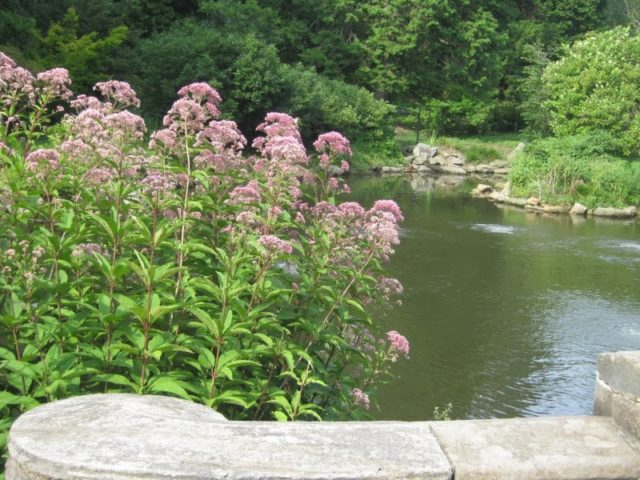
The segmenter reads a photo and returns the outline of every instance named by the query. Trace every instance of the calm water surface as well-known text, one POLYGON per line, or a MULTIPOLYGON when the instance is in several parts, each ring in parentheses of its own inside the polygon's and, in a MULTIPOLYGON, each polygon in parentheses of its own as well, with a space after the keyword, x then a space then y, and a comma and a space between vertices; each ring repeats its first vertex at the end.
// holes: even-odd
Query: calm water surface
POLYGON ((640 349, 640 226, 637 222, 574 220, 567 216, 546 217, 503 208, 468 196, 473 183, 448 188, 442 179, 381 177, 350 180, 354 197, 369 207, 378 198, 392 198, 399 203, 405 215, 401 243, 388 268, 406 287, 402 306, 396 306, 380 321, 406 335, 411 343, 411 358, 396 365, 396 378, 380 392, 381 411, 373 413, 378 419, 415 420, 431 419, 435 407, 453 403, 452 419, 520 416, 589 414, 592 409, 596 354, 607 351, 640 349))

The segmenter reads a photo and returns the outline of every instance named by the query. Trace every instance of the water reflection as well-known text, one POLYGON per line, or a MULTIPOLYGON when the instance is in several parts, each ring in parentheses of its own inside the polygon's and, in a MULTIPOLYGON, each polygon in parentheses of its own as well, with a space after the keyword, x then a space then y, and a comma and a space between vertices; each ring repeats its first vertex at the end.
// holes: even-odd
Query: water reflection
POLYGON ((461 178, 450 180, 423 178, 380 178, 352 179, 353 196, 369 206, 378 198, 395 198, 405 214, 401 244, 388 268, 404 283, 406 292, 401 307, 396 307, 380 321, 405 333, 412 343, 412 359, 399 365, 397 378, 381 390, 381 410, 377 418, 411 420, 430 419, 434 408, 452 402, 454 418, 476 418, 589 413, 592 406, 596 356, 598 352, 640 348, 640 239, 637 222, 604 222, 560 216, 545 217, 500 207, 483 200, 471 199, 466 193, 474 186, 461 178))

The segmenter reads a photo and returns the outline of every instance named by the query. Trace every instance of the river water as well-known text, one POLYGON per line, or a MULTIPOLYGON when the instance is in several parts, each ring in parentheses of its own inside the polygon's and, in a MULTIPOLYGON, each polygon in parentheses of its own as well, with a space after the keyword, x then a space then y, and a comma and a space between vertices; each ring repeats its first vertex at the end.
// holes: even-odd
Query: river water
POLYGON ((395 199, 404 212, 400 244, 387 269, 406 286, 401 306, 394 306, 378 320, 406 335, 411 343, 411 359, 397 362, 394 369, 395 378, 379 390, 380 410, 371 412, 377 420, 431 420, 435 408, 452 404, 452 419, 589 414, 592 409, 596 354, 608 351, 640 349, 640 226, 639 222, 579 220, 564 216, 547 217, 499 207, 487 201, 468 197, 474 183, 463 183, 455 187, 445 185, 446 179, 391 177, 370 177, 350 180, 354 198, 368 206, 381 197, 395 199))

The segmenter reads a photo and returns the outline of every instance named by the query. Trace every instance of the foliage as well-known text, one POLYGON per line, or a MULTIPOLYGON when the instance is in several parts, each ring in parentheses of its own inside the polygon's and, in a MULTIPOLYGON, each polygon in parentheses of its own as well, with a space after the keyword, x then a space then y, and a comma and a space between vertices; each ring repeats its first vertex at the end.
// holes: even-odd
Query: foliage
MULTIPOLYGON (((148 120, 156 120, 169 105, 164 104, 178 86, 197 79, 210 81, 221 89, 227 104, 224 109, 244 127, 253 124, 286 97, 278 75, 291 75, 305 68, 327 79, 366 88, 377 97, 395 104, 415 104, 431 110, 429 128, 441 134, 472 134, 516 130, 526 121, 532 129, 545 125, 538 116, 540 71, 539 59, 558 60, 560 46, 590 32, 610 25, 636 23, 638 0, 509 0, 505 1, 453 0, 252 0, 136 0, 125 2, 118 0, 32 0, 28 2, 5 0, 0 17, 0 45, 34 68, 66 64, 73 71, 77 90, 85 94, 98 75, 105 79, 115 75, 138 86, 148 120), (68 57, 42 43, 51 27, 55 38, 71 7, 79 14, 74 36, 65 42, 68 57), (92 56, 92 45, 104 41, 126 25, 128 35, 118 48, 106 48, 97 56, 92 56), (261 112, 254 106, 262 98, 261 112), (246 70, 253 60, 256 68, 246 70)), ((384 123, 374 128, 359 128, 368 134, 387 127, 384 123)), ((63 27, 66 34, 74 29, 63 27)))
POLYGON ((308 145, 320 132, 339 129, 355 141, 376 141, 391 137, 390 116, 393 107, 377 99, 367 90, 336 80, 331 80, 301 65, 292 66, 281 63, 274 47, 264 43, 255 35, 241 36, 211 29, 200 23, 186 22, 177 27, 140 43, 137 51, 134 83, 148 102, 144 108, 147 118, 158 118, 167 106, 165 101, 180 85, 196 79, 206 81, 218 87, 225 99, 224 108, 245 132, 270 110, 287 111, 299 118, 308 145), (212 55, 210 45, 216 44, 225 54, 212 55))
POLYGON ((626 206, 630 204, 636 205, 640 204, 640 162, 622 158, 620 141, 607 132, 598 131, 592 133, 566 137, 537 140, 527 145, 526 150, 512 161, 510 176, 513 186, 514 195, 523 196, 534 195, 550 203, 578 201, 590 207, 601 206, 626 206))
POLYGON ((640 131, 640 118, 637 114, 640 102, 640 37, 632 34, 628 28, 620 27, 612 30, 589 36, 585 39, 574 43, 560 60, 546 67, 543 77, 543 83, 547 99, 543 106, 550 114, 550 124, 554 134, 560 136, 588 132, 592 130, 604 129, 621 138, 625 155, 640 153, 637 141, 640 131))
POLYGON ((147 147, 144 120, 128 110, 141 104, 132 88, 125 82, 109 81, 96 84, 97 98, 82 95, 67 103, 71 96, 68 72, 60 68, 33 76, 0 53, 1 140, 0 145, 0 291, 0 442, 4 442, 12 419, 36 405, 77 394, 111 392, 172 395, 206 404, 233 419, 340 419, 365 417, 377 385, 386 378, 392 363, 409 353, 409 342, 396 331, 383 333, 370 315, 403 289, 397 280, 384 277, 382 266, 398 242, 401 213, 394 201, 379 200, 368 210, 354 202, 336 203, 335 196, 348 188, 329 173, 333 162, 348 170, 349 142, 336 131, 321 135, 313 144, 318 156, 308 156, 292 116, 269 112, 253 145, 259 156, 243 156, 246 141, 233 121, 217 120, 220 95, 205 82, 194 83, 180 89, 178 98, 162 121, 164 128, 152 133, 147 147), (58 125, 50 125, 65 109, 66 113, 58 125))
POLYGON ((108 32, 104 38, 99 38, 96 31, 79 36, 78 31, 79 17, 74 8, 70 7, 60 22, 54 22, 49 28, 43 40, 43 45, 48 53, 47 62, 51 65, 63 65, 67 66, 72 75, 83 91, 107 74, 103 62, 106 55, 124 42, 128 31, 127 27, 123 25, 115 27, 108 32))

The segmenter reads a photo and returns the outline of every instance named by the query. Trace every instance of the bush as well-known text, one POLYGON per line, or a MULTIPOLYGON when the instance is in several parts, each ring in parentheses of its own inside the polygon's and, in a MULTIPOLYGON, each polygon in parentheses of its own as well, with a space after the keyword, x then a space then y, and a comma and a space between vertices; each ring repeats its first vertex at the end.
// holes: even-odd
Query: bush
POLYGON ((0 347, 0 439, 3 443, 12 418, 40 403, 80 394, 106 392, 172 395, 203 403, 234 419, 339 419, 364 417, 377 384, 384 379, 392 362, 410 352, 407 340, 395 331, 383 333, 370 315, 403 289, 397 281, 383 276, 382 264, 393 252, 402 215, 395 202, 380 200, 367 210, 355 202, 336 204, 334 196, 347 188, 328 173, 333 161, 348 169, 349 142, 337 132, 322 135, 313 143, 319 157, 309 158, 293 117, 271 112, 258 128, 260 135, 253 144, 259 157, 242 156, 245 140, 233 121, 217 120, 220 97, 206 82, 184 86, 164 119, 164 129, 152 133, 146 147, 144 119, 126 109, 140 105, 135 92, 124 82, 108 81, 95 85, 100 98, 80 96, 70 102, 71 110, 54 130, 47 125, 71 96, 67 71, 59 68, 34 77, 0 53, 0 118, 3 126, 0 147, 0 347))
POLYGON ((567 49, 563 58, 545 68, 543 76, 543 86, 546 99, 543 107, 549 112, 551 128, 556 136, 574 135, 600 129, 609 131, 621 139, 625 155, 639 154, 638 139, 640 132, 640 117, 638 111, 640 104, 640 37, 631 33, 630 28, 621 28, 590 35, 586 39, 576 42, 571 48, 567 49))
POLYGON ((640 163, 621 157, 620 142, 607 132, 594 132, 592 133, 560 138, 541 139, 530 143, 522 153, 512 161, 510 179, 513 183, 514 194, 524 196, 535 195, 550 203, 579 201, 591 207, 600 206, 622 206, 640 203, 640 163))

